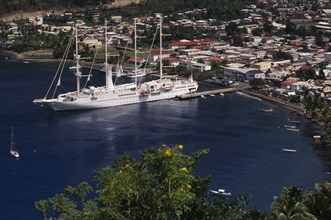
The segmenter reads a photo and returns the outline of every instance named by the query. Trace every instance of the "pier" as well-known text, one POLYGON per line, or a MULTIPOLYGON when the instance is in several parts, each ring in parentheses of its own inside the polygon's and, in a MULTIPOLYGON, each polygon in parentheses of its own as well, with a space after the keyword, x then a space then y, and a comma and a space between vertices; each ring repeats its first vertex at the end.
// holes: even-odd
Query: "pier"
POLYGON ((178 99, 182 100, 183 99, 189 99, 198 97, 211 95, 222 94, 238 91, 240 89, 234 88, 223 88, 225 89, 220 89, 204 91, 192 93, 187 94, 179 96, 178 95, 178 99))

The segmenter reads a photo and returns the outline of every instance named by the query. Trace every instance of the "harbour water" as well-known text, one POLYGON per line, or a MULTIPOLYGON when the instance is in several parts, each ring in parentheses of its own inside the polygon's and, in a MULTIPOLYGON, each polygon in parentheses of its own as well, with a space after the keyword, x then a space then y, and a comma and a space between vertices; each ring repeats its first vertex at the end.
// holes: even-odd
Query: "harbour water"
MULTIPOLYGON (((279 195, 284 186, 296 185, 306 189, 313 188, 315 183, 326 181, 329 177, 327 173, 331 169, 330 160, 325 157, 326 152, 313 144, 312 135, 321 132, 307 121, 282 108, 260 100, 233 93, 225 95, 181 101, 169 100, 103 109, 71 112, 55 112, 32 103, 33 99, 43 97, 57 68, 57 63, 44 63, 0 62, 0 117, 1 123, 0 136, 0 219, 41 219, 40 213, 34 208, 34 202, 62 192, 67 185, 75 185, 82 181, 92 182, 94 171, 110 164, 122 154, 127 153, 138 159, 144 149, 158 146, 180 144, 184 144, 184 152, 189 154, 194 150, 209 148, 211 153, 204 157, 198 165, 198 175, 211 175, 210 189, 223 188, 235 195, 242 194, 252 195, 250 206, 269 211, 273 196, 279 195), (10 135, 10 126, 14 127, 17 147, 20 153, 19 161, 9 156, 10 135), (300 120, 300 132, 289 132, 284 127, 291 120, 300 120), (298 153, 283 153, 281 148, 296 148, 298 153), (273 112, 261 112, 262 108, 273 108, 273 112)), ((74 78, 73 74, 66 70, 65 85, 74 78)), ((94 77, 99 79, 103 74, 95 72, 94 77)))

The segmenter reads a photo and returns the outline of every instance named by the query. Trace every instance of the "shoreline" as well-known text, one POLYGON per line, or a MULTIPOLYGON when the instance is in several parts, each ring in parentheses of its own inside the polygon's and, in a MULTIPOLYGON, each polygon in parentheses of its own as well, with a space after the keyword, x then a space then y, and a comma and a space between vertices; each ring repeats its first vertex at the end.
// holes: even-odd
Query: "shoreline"
MULTIPOLYGON (((251 96, 259 98, 263 100, 277 105, 292 111, 298 115, 303 117, 308 120, 308 121, 324 131, 325 130, 322 124, 316 121, 317 120, 313 120, 306 114, 305 114, 302 108, 299 104, 286 101, 276 97, 270 96, 268 96, 257 91, 254 91, 249 88, 245 87, 247 88, 237 88, 239 91, 251 96)), ((60 60, 61 59, 47 58, 36 58, 26 57, 24 54, 6 50, 0 50, 0 55, 7 56, 11 59, 9 60, 18 61, 22 61, 45 62, 59 62, 60 60)), ((207 80, 198 80, 199 83, 203 83, 211 85, 215 85, 213 83, 207 80)), ((86 61, 82 63, 87 66, 91 66, 92 62, 86 62, 86 61)), ((104 65, 100 63, 96 63, 95 62, 94 67, 102 65, 104 65)), ((72 60, 68 60, 65 62, 72 62, 72 60)), ((236 87, 231 86, 228 88, 236 88, 236 87)))

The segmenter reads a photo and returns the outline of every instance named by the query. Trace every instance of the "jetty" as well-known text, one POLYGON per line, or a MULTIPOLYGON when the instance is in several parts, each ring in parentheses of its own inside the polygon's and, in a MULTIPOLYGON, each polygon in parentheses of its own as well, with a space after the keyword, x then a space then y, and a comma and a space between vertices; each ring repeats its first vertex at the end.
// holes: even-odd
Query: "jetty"
POLYGON ((200 97, 204 97, 210 95, 212 96, 218 94, 223 94, 238 91, 238 89, 236 88, 223 88, 225 89, 220 89, 204 91, 192 93, 187 94, 179 96, 176 97, 181 100, 186 99, 188 99, 200 97))

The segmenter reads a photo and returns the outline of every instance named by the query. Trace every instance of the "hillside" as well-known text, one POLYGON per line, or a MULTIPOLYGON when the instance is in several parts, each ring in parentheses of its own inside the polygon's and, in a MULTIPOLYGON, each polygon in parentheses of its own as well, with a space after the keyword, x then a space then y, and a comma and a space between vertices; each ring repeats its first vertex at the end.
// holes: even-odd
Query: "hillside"
POLYGON ((73 12, 90 8, 95 8, 97 7, 102 8, 109 9, 126 6, 132 3, 139 3, 140 0, 90 0, 86 1, 68 0, 58 0, 54 3, 56 1, 50 0, 0 0, 0 18, 3 20, 10 20, 14 18, 25 18, 38 15, 49 12, 56 12, 60 13, 69 10, 73 12))
POLYGON ((110 14, 118 14, 128 18, 144 15, 152 15, 156 12, 159 12, 167 14, 171 14, 175 12, 182 12, 198 8, 203 8, 207 9, 207 13, 201 17, 201 19, 210 18, 225 20, 236 19, 242 17, 241 9, 245 7, 249 4, 256 3, 256 0, 203 0, 205 1, 197 0, 169 0, 165 1, 155 0, 87 0, 85 1, 73 0, 9 0, 0 0, 0 17, 3 21, 8 19, 32 16, 36 14, 42 14, 39 12, 58 12, 69 11, 73 12, 87 9, 96 8, 108 10, 110 14), (130 4, 132 3, 138 3, 136 4, 130 4))

